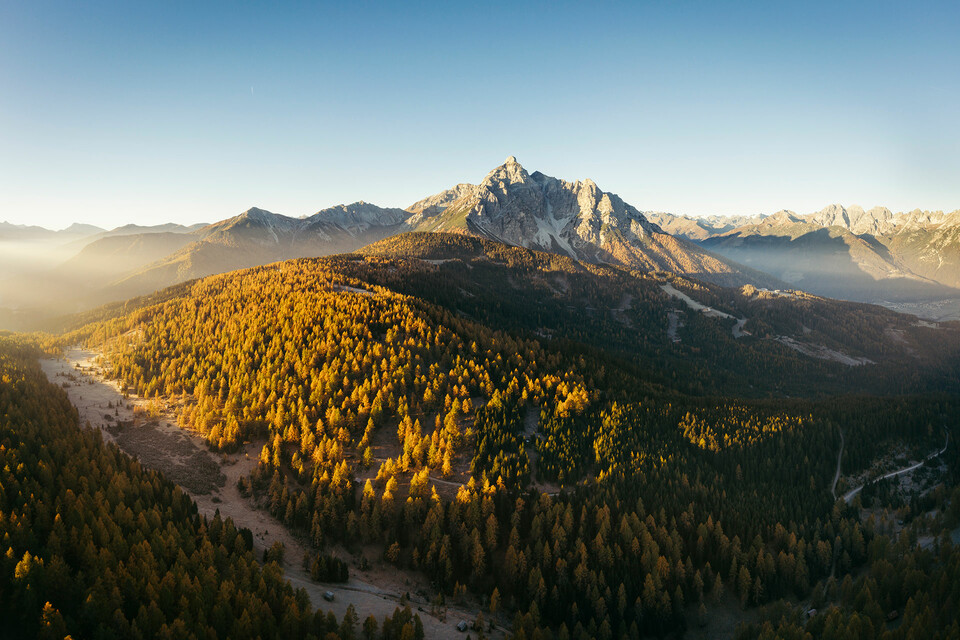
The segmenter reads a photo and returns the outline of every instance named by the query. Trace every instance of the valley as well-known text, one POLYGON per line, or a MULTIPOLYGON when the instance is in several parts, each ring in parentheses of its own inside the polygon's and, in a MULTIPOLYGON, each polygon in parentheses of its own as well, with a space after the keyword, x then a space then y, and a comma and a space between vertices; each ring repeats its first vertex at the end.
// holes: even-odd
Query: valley
MULTIPOLYGON (((218 513, 224 518, 231 518, 235 525, 253 532, 253 550, 259 557, 274 544, 280 542, 285 550, 283 566, 285 577, 296 588, 306 590, 313 606, 342 617, 351 605, 363 621, 369 614, 379 619, 392 615, 397 608, 408 605, 419 612, 427 638, 448 638, 457 633, 455 627, 461 620, 474 621, 482 609, 476 605, 443 605, 442 614, 434 615, 430 582, 416 572, 398 571, 383 562, 376 547, 363 551, 368 560, 363 567, 343 547, 336 551, 350 564, 351 578, 346 584, 316 582, 299 561, 310 548, 309 543, 237 490, 237 480, 250 474, 256 466, 263 443, 246 443, 235 453, 211 453, 204 438, 177 426, 180 420, 177 403, 169 400, 147 399, 123 392, 119 383, 104 376, 101 352, 72 347, 65 350, 62 359, 41 359, 41 367, 50 382, 63 388, 78 411, 81 424, 99 430, 104 440, 114 444, 147 467, 161 472, 178 484, 193 499, 202 515, 211 519, 218 513), (323 595, 329 591, 335 595, 330 602, 323 595)), ((485 630, 489 638, 504 638, 503 621, 498 621, 498 626, 485 630)))
POLYGON ((960 322, 960 297, 940 300, 931 300, 923 302, 904 302, 878 301, 879 304, 900 313, 913 315, 919 318, 939 322, 960 322))
POLYGON ((793 288, 824 296, 880 304, 899 311, 934 320, 957 320, 956 304, 960 297, 960 281, 957 276, 960 211, 915 211, 894 213, 882 206, 867 210, 855 205, 847 207, 835 204, 810 214, 799 215, 791 211, 780 211, 771 215, 692 218, 664 213, 653 214, 651 218, 665 229, 722 256, 770 274, 790 283, 793 288))
POLYGON ((916 425, 939 422, 958 408, 932 391, 953 389, 953 327, 931 326, 875 308, 759 289, 732 290, 677 277, 667 280, 457 234, 408 234, 374 243, 358 254, 292 261, 206 278, 124 306, 99 309, 74 331, 49 338, 47 349, 60 350, 70 359, 49 370, 94 426, 108 423, 108 438, 189 490, 202 514, 251 530, 254 554, 272 554, 282 541, 284 572, 318 609, 382 618, 406 603, 418 612, 426 637, 449 637, 453 625, 496 609, 494 635, 601 624, 608 598, 585 599, 583 594, 615 589, 635 605, 616 615, 626 624, 664 631, 690 626, 709 636, 763 620, 756 608, 772 600, 797 612, 813 585, 865 562, 864 526, 855 507, 835 499, 838 449, 847 475, 860 473, 895 440, 927 446, 916 425), (345 560, 352 575, 344 585, 315 582, 299 560, 307 551, 345 560), (795 350, 777 340, 791 334, 804 344, 836 345, 870 361, 867 367, 795 350), (820 400, 839 376, 881 395, 859 398, 836 394, 820 400), (886 396, 885 385, 899 378, 913 379, 924 396, 886 396), (691 393, 708 384, 753 391, 755 398, 691 393), (801 397, 789 398, 778 386, 788 370, 797 372, 801 397), (671 339, 670 314, 684 317, 683 342, 671 339), (447 609, 443 621, 432 615, 441 593, 447 609), (647 372, 672 368, 681 376, 651 378, 647 372), (766 556, 782 552, 785 564, 768 568, 766 556), (769 533, 789 524, 792 543, 769 533), (760 373, 773 361, 780 371, 776 378, 760 373), (592 574, 567 572, 570 565, 591 567, 592 574), (585 551, 575 541, 602 539, 585 551), (614 553, 633 569, 609 563, 614 553), (593 611, 582 616, 564 603, 593 611), (699 552, 696 539, 713 540, 699 552))

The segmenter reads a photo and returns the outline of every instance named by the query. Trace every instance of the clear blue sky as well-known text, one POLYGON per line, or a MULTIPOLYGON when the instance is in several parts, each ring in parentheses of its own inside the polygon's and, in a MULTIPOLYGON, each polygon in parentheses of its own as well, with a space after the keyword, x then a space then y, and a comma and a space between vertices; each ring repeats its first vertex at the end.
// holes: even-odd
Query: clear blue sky
POLYGON ((0 220, 62 228, 74 220, 100 224, 215 221, 255 205, 293 216, 360 199, 387 206, 403 206, 459 182, 476 182, 511 154, 529 169, 568 179, 589 178, 640 208, 691 214, 811 211, 833 202, 949 210, 960 208, 960 14, 958 3, 806 2, 497 3, 421 2, 375 3, 55 2, 0 0, 0 220))

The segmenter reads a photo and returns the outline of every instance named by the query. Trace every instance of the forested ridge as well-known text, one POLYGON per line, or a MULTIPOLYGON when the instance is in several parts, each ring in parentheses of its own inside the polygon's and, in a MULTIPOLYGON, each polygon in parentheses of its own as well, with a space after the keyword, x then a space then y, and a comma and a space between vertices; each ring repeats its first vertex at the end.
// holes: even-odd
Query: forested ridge
POLYGON ((407 233, 378 242, 359 250, 368 260, 330 260, 339 271, 426 300, 497 327, 525 330, 558 342, 597 347, 607 357, 617 355, 614 366, 681 391, 698 395, 769 396, 826 395, 861 392, 896 394, 960 389, 960 323, 945 323, 934 329, 878 306, 831 300, 801 293, 779 296, 746 287, 738 291, 665 273, 631 272, 615 266, 580 263, 564 256, 528 250, 470 236, 407 233), (771 339, 784 335, 872 359, 883 367, 851 368, 801 355, 771 339), (669 298, 660 287, 667 282, 704 304, 747 321, 744 328, 750 335, 738 340, 730 334, 734 319, 720 321, 687 310, 685 305, 669 298), (669 310, 680 309, 684 326, 679 329, 680 342, 672 344, 667 335, 669 310))
MULTIPOLYGON (((248 439, 263 443, 258 467, 240 488, 262 499, 273 514, 316 546, 376 544, 392 564, 425 572, 444 595, 468 588, 513 614, 515 638, 633 638, 682 631, 689 622, 688 607, 733 593, 743 607, 809 597, 818 582, 863 566, 876 536, 853 506, 835 503, 831 491, 842 429, 845 435, 844 473, 855 473, 897 441, 919 449, 943 442, 943 429, 955 429, 960 415, 949 328, 941 335, 906 325, 899 317, 859 306, 852 327, 829 327, 847 308, 807 299, 803 325, 840 343, 855 332, 854 349, 885 362, 856 370, 803 356, 759 335, 736 341, 728 324, 690 313, 682 345, 672 348, 666 335, 668 303, 659 279, 468 238, 417 242, 413 233, 355 256, 292 261, 204 279, 145 306, 46 341, 48 349, 80 342, 104 346, 111 372, 142 397, 164 396, 181 404, 183 427, 198 431, 213 447, 229 450, 248 439), (860 391, 929 390, 925 395, 836 396, 840 382, 860 391), (440 497, 434 479, 463 483, 453 496, 440 497), (394 442, 386 460, 373 458, 373 441, 394 442), (782 398, 787 388, 815 398, 782 398), (720 393, 732 388, 744 390, 740 398, 720 393)), ((716 308, 740 315, 754 304, 766 305, 752 328, 756 333, 786 331, 789 307, 672 279, 716 308)))

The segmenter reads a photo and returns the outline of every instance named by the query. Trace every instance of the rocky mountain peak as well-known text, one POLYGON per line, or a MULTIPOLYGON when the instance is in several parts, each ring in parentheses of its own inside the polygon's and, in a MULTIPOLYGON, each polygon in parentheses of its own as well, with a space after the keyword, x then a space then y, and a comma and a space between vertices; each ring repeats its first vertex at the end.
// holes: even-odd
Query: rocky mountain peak
POLYGON ((783 209, 763 219, 763 222, 769 225, 778 224, 782 224, 799 222, 799 219, 793 211, 783 209))
POLYGON ((811 221, 823 226, 837 226, 849 229, 850 221, 847 210, 841 204, 831 204, 813 215, 811 221))
POLYGON ((384 208, 361 200, 348 205, 342 204, 324 209, 305 219, 307 228, 317 225, 336 225, 346 230, 361 231, 374 226, 393 226, 401 223, 409 216, 408 212, 398 208, 384 208))
POLYGON ((564 253, 576 258, 592 257, 600 247, 608 246, 612 242, 634 243, 652 233, 662 233, 659 227, 649 222, 640 211, 626 203, 615 194, 604 192, 590 179, 569 182, 537 172, 530 174, 511 156, 507 162, 491 171, 469 201, 463 202, 468 229, 512 244, 564 253))
POLYGON ((279 215, 257 207, 252 207, 240 214, 237 218, 243 220, 252 220, 262 222, 266 222, 279 215))
POLYGON ((889 209, 882 207, 875 207, 865 211, 860 205, 851 205, 845 208, 838 204, 832 204, 818 212, 804 217, 810 222, 824 227, 834 226, 842 228, 858 235, 868 234, 873 235, 888 233, 897 225, 897 221, 889 209))
POLYGON ((503 164, 495 168, 489 173, 481 184, 481 187, 495 185, 499 183, 512 184, 521 184, 526 182, 530 177, 528 173, 516 159, 515 156, 509 156, 503 164))

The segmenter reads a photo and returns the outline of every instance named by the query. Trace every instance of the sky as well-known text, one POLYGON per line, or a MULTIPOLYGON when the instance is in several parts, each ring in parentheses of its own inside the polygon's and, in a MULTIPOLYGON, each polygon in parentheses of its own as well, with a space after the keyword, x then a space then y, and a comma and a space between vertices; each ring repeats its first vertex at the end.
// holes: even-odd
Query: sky
POLYGON ((213 222, 256 206, 295 217, 356 200, 401 207, 461 182, 476 183, 512 154, 529 170, 571 180, 589 178, 644 211, 667 211, 689 215, 770 213, 785 208, 806 214, 834 202, 901 209, 960 209, 960 2, 844 2, 418 2, 60 2, 0 0, 0 220, 60 229, 75 221, 101 225, 213 222))

